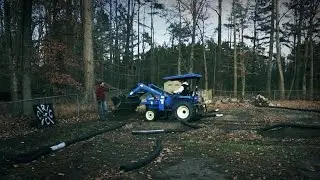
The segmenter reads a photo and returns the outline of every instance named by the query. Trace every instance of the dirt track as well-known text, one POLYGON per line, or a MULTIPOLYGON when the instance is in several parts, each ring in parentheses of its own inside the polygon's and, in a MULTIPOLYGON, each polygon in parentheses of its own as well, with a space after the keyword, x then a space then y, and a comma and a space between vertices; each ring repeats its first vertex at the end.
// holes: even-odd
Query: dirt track
POLYGON ((93 132, 106 126, 112 126, 124 122, 128 123, 120 129, 99 135, 89 140, 80 142, 54 153, 42 157, 32 162, 24 164, 16 164, 11 167, 3 167, 1 173, 1 179, 54 179, 59 178, 80 179, 193 179, 298 179, 311 175, 306 164, 313 161, 320 164, 317 160, 320 149, 320 135, 319 130, 287 129, 281 129, 260 134, 255 130, 261 127, 278 123, 295 123, 320 125, 320 114, 286 110, 246 107, 237 107, 237 108, 221 110, 223 117, 213 117, 205 118, 193 123, 203 127, 196 130, 184 126, 178 122, 161 121, 157 122, 145 122, 140 119, 131 119, 103 122, 90 121, 71 125, 61 124, 57 127, 34 132, 26 135, 0 141, 0 153, 4 156, 8 153, 19 153, 62 140, 71 139, 85 133, 93 132), (159 157, 149 164, 139 169, 128 172, 119 171, 120 166, 145 156, 152 150, 156 139, 161 139, 164 147, 159 157), (185 128, 187 132, 179 133, 144 135, 132 135, 131 130, 156 129, 177 129, 185 128))

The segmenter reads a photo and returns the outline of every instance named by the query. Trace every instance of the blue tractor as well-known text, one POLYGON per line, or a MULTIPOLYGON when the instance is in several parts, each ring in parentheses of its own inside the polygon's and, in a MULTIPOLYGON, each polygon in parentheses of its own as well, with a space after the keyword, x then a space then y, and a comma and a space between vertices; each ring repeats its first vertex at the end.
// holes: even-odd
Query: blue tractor
POLYGON ((169 119, 175 118, 182 121, 188 121, 198 119, 206 112, 206 108, 204 104, 202 104, 198 91, 197 85, 199 80, 202 76, 199 74, 191 73, 186 74, 164 77, 163 80, 174 81, 185 81, 192 80, 196 85, 194 89, 183 95, 165 91, 165 90, 153 84, 148 84, 138 83, 122 100, 118 98, 114 98, 112 99, 115 105, 115 109, 118 110, 124 109, 129 110, 133 110, 139 105, 145 105, 146 108, 144 113, 146 120, 151 121, 162 118, 169 119))

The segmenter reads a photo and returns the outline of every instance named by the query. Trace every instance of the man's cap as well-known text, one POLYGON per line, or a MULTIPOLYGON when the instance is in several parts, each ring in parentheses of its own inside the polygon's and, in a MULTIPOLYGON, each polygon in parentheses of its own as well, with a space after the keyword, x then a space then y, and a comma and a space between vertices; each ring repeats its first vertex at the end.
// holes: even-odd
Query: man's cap
POLYGON ((188 86, 189 85, 188 82, 183 82, 182 85, 187 85, 188 86))

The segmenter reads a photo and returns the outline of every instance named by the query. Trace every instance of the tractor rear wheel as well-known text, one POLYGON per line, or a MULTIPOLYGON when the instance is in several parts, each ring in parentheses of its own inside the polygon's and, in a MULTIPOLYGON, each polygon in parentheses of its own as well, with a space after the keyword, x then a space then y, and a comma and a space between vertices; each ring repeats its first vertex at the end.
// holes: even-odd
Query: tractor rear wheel
POLYGON ((178 102, 175 106, 174 110, 174 114, 175 116, 178 120, 187 121, 191 120, 194 116, 195 112, 195 110, 193 106, 192 107, 191 103, 185 102, 178 102))
POLYGON ((157 115, 156 112, 157 111, 151 110, 147 110, 145 113, 145 118, 147 121, 151 121, 155 120, 157 115))

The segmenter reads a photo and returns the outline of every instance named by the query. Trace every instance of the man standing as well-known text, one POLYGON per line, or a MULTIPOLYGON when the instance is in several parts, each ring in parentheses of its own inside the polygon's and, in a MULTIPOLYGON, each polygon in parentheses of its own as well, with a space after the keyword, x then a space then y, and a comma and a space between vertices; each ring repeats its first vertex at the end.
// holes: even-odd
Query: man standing
POLYGON ((106 101, 105 92, 107 89, 105 86, 105 83, 101 81, 100 83, 99 81, 99 85, 96 88, 96 97, 98 104, 99 116, 101 121, 107 120, 107 105, 106 101))

